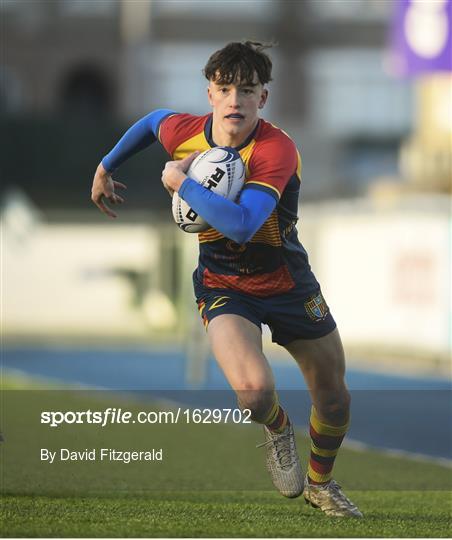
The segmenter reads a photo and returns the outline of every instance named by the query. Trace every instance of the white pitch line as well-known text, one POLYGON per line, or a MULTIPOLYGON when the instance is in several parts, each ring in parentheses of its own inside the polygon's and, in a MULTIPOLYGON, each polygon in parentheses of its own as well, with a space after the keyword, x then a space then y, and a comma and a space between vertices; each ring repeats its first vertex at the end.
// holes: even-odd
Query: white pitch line
POLYGON ((452 469, 452 459, 447 459, 447 458, 431 456, 426 454, 412 452, 400 449, 387 448, 368 444, 354 439, 345 439, 341 446, 353 450, 362 452, 371 450, 394 457, 402 457, 412 459, 410 460, 426 463, 433 463, 452 469))

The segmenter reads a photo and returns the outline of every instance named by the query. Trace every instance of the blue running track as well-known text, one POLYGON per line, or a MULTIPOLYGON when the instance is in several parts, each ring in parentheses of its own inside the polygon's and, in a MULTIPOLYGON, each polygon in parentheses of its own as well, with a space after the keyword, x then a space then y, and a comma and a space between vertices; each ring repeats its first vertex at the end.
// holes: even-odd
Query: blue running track
MULTIPOLYGON (((185 375, 185 358, 182 351, 121 349, 109 350, 50 348, 2 348, 2 368, 19 370, 31 375, 58 380, 65 383, 122 391, 145 391, 154 398, 172 396, 176 399, 198 407, 213 406, 217 407, 234 406, 223 375, 213 360, 208 363, 206 380, 201 388, 195 391, 187 386, 185 375)), ((395 376, 386 374, 348 370, 347 382, 352 394, 352 424, 349 434, 351 439, 380 448, 400 450, 438 458, 452 459, 452 387, 449 380, 395 376)), ((296 366, 286 363, 274 363, 273 368, 281 400, 296 425, 307 426, 310 403, 303 380, 296 366)))

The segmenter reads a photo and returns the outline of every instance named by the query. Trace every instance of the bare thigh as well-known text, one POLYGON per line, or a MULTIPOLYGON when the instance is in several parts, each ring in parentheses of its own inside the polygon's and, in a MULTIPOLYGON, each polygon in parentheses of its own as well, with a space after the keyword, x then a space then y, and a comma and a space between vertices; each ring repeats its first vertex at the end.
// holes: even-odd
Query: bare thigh
POLYGON ((285 347, 294 358, 301 369, 312 398, 313 403, 321 420, 336 425, 342 425, 348 421, 350 396, 346 387, 344 378, 345 372, 345 361, 343 347, 337 328, 326 336, 317 339, 307 340, 299 339, 292 342, 285 347))
POLYGON ((267 360, 263 353, 262 346, 262 337, 260 329, 253 323, 238 315, 230 314, 223 314, 214 318, 208 325, 208 334, 212 349, 216 359, 231 386, 235 391, 246 390, 264 391, 269 390, 274 391, 274 381, 272 372, 267 360))

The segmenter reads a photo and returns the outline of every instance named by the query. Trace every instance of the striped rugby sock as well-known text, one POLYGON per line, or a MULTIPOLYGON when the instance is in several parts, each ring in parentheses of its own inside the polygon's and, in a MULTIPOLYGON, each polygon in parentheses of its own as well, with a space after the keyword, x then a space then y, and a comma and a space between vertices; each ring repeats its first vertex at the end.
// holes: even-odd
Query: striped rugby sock
POLYGON ((310 484, 326 484, 332 477, 332 471, 335 459, 343 439, 348 429, 349 423, 342 426, 331 426, 321 422, 318 417, 315 409, 313 406, 311 410, 310 424, 311 450, 308 468, 308 476, 310 484))
POLYGON ((268 415, 262 423, 266 425, 269 430, 276 433, 282 433, 284 430, 290 423, 287 413, 284 410, 279 403, 278 399, 275 393, 275 399, 272 407, 268 415))

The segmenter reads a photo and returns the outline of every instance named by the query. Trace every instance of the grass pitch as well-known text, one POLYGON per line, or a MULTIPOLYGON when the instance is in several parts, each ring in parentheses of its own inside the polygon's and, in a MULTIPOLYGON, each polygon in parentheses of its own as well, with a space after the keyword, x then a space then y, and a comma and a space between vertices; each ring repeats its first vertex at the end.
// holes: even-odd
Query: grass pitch
POLYGON ((450 498, 439 492, 390 492, 349 492, 365 514, 364 520, 336 519, 327 517, 319 511, 306 506, 301 500, 286 500, 272 492, 261 492, 157 493, 131 497, 79 497, 7 496, 2 507, 3 536, 36 537, 364 537, 450 537, 450 498))
MULTIPOLYGON (((60 407, 64 410, 82 410, 99 406, 99 399, 91 394, 61 393, 14 394, 17 406, 11 408, 9 398, 2 398, 2 427, 5 432, 5 442, 1 444, 1 536, 6 537, 367 537, 451 537, 451 470, 439 465, 392 457, 375 452, 359 452, 344 448, 340 453, 335 470, 337 480, 342 483, 348 496, 358 505, 365 515, 363 520, 329 518, 304 503, 302 498, 287 500, 273 490, 264 467, 264 452, 254 446, 263 438, 258 426, 217 425, 207 429, 203 426, 158 426, 158 431, 142 428, 124 431, 122 426, 102 431, 84 425, 76 432, 74 426, 55 430, 43 429, 36 420, 39 409, 60 407), (71 447, 147 447, 151 438, 168 451, 165 463, 155 464, 132 463, 128 465, 83 463, 40 464, 35 452, 44 444, 54 448, 61 444, 71 447)), ((115 404, 134 410, 148 409, 152 405, 126 402, 122 396, 115 404)), ((305 465, 308 451, 308 439, 298 435, 298 449, 305 465)))

